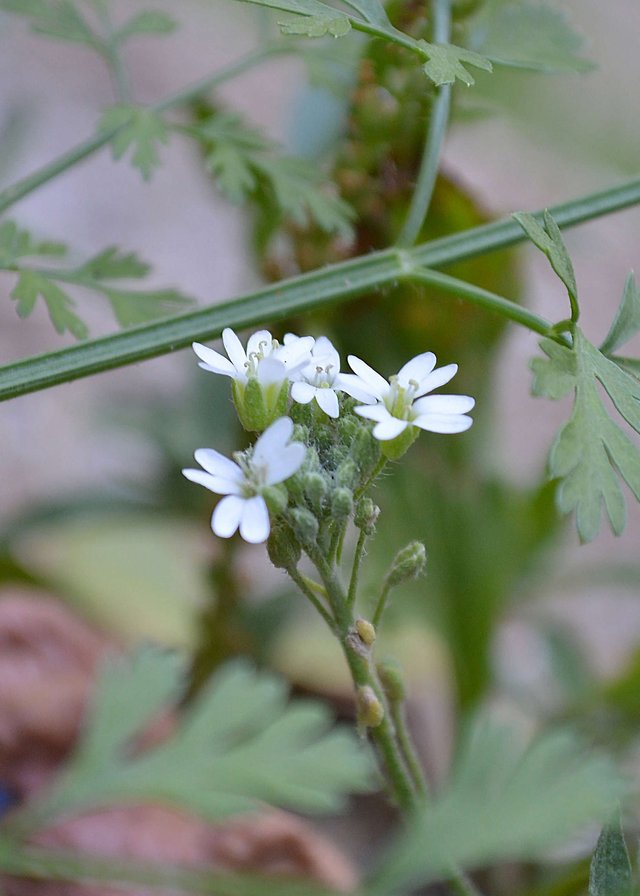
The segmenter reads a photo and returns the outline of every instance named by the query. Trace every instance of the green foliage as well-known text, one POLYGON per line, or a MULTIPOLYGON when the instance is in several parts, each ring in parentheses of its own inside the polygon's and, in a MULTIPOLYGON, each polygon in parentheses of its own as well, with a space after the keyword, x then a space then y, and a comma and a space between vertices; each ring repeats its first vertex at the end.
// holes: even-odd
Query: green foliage
POLYGON ((551 731, 539 736, 524 751, 513 731, 486 721, 473 726, 464 740, 450 782, 436 800, 422 810, 393 847, 375 881, 374 891, 381 894, 404 892, 415 885, 448 876, 452 867, 475 867, 495 861, 533 858, 545 850, 559 846, 585 825, 608 814, 622 786, 613 768, 605 759, 586 755, 579 742, 568 730, 551 731))
POLYGON ((176 21, 164 13, 158 11, 148 10, 135 15, 124 24, 116 33, 116 40, 121 41, 133 36, 148 35, 163 35, 172 33, 177 27, 176 21))
POLYGON ((33 31, 41 35, 88 45, 96 47, 101 42, 73 0, 0 0, 0 10, 21 15, 29 20, 33 31))
POLYGON ((248 126, 237 116, 223 113, 215 113, 186 130, 203 144, 205 155, 205 163, 221 191, 233 202, 238 203, 252 198, 266 214, 278 216, 286 215, 301 226, 313 221, 326 233, 349 234, 352 211, 345 201, 323 188, 325 179, 316 165, 304 159, 275 154, 276 147, 257 130, 248 126))
POLYGON ((580 55, 583 42, 580 36, 574 31, 563 13, 547 4, 530 0, 486 0, 469 22, 468 40, 471 47, 498 64, 548 73, 579 73, 591 70, 594 65, 580 55))
POLYGON ((282 21, 278 22, 282 33, 288 35, 298 35, 312 37, 322 37, 326 36, 339 37, 346 35, 351 29, 351 24, 348 18, 343 15, 325 16, 314 16, 307 18, 282 21))
POLYGON ((558 508, 564 512, 575 510, 578 533, 583 543, 592 540, 599 530, 601 509, 603 503, 613 532, 620 535, 624 527, 626 516, 624 499, 615 471, 624 479, 636 498, 640 501, 640 450, 610 416, 602 400, 599 385, 603 387, 620 415, 635 431, 640 433, 640 381, 594 347, 584 336, 579 328, 575 326, 571 348, 546 338, 540 344, 548 359, 537 358, 532 361, 534 394, 555 399, 561 398, 573 389, 576 395, 570 420, 560 429, 551 450, 549 460, 550 475, 561 480, 557 492, 558 508))
POLYGON ((63 256, 67 251, 65 244, 49 241, 36 241, 28 231, 20 229, 13 221, 5 221, 0 226, 0 267, 6 269, 12 269, 21 258, 39 256, 50 257, 63 256))
POLYGON ((74 303, 67 293, 48 277, 35 271, 21 271, 17 283, 10 295, 17 303, 16 309, 19 316, 24 319, 31 314, 39 296, 45 302, 52 324, 58 333, 62 334, 68 331, 78 339, 87 338, 88 330, 85 324, 73 311, 74 303))
POLYGON ((148 752, 131 752, 132 741, 167 704, 175 704, 184 687, 184 677, 173 654, 146 647, 131 661, 113 661, 100 678, 82 740, 58 785, 39 808, 43 818, 122 801, 166 800, 214 820, 255 808, 262 800, 312 813, 338 809, 347 793, 370 790, 373 782, 370 758, 347 730, 328 730, 332 719, 323 705, 304 700, 288 704, 286 684, 268 673, 259 673, 240 660, 223 667, 184 713, 180 725, 170 738, 148 752))
POLYGON ((490 72, 492 68, 491 62, 486 58, 470 50, 448 44, 430 44, 423 40, 418 42, 429 58, 423 67, 426 73, 436 86, 454 83, 457 79, 468 86, 472 86, 475 82, 472 76, 462 63, 465 63, 490 72))
POLYGON ((632 869, 620 821, 619 813, 611 822, 604 827, 600 835, 591 863, 589 886, 589 896, 631 896, 634 891, 632 869))
POLYGON ((162 117, 152 109, 129 104, 123 104, 109 107, 103 112, 98 125, 98 132, 115 132, 110 142, 114 159, 120 160, 127 152, 131 152, 131 164, 138 169, 145 180, 149 180, 160 163, 159 150, 160 146, 168 142, 168 128, 162 117))
POLYGON ((632 272, 627 277, 621 302, 608 334, 600 347, 602 354, 610 355, 640 331, 640 292, 637 286, 632 272))
POLYGON ((571 320, 577 321, 579 312, 576 281, 572 263, 565 246, 559 229, 555 221, 546 209, 543 214, 543 224, 533 215, 522 213, 516 213, 512 216, 520 225, 531 240, 547 257, 554 271, 564 284, 569 296, 572 311, 571 320))

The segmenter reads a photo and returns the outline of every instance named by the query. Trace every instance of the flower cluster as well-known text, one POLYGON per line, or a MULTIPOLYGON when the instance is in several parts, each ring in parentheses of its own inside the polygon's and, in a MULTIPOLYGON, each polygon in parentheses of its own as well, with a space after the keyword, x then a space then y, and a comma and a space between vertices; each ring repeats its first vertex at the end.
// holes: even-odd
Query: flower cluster
MULTIPOLYGON (((251 450, 238 454, 231 461, 212 449, 199 449, 194 456, 203 469, 184 469, 184 476, 225 497, 218 503, 212 518, 212 530, 221 537, 229 537, 237 530, 250 543, 266 541, 271 530, 270 512, 282 515, 290 499, 285 486, 305 464, 305 483, 301 493, 308 497, 309 489, 325 495, 332 491, 334 503, 346 505, 344 481, 344 462, 356 467, 349 496, 369 474, 369 463, 343 457, 362 434, 366 441, 380 444, 376 451, 388 458, 399 458, 423 429, 438 433, 460 433, 471 427, 474 398, 461 395, 430 395, 432 391, 449 382, 458 370, 454 363, 437 369, 435 355, 429 351, 414 357, 388 381, 355 355, 347 357, 352 373, 341 372, 340 355, 327 337, 286 335, 281 344, 266 330, 257 331, 249 339, 245 350, 236 334, 227 327, 221 336, 227 356, 197 342, 193 346, 202 369, 231 378, 233 399, 243 428, 262 433, 251 450), (334 447, 321 458, 317 449, 320 429, 334 447), (346 422, 337 436, 336 425, 346 414, 346 422), (308 454, 313 443, 314 458, 308 454), (372 429, 364 421, 374 422, 372 429)), ((291 520, 302 519, 292 511, 291 520)))

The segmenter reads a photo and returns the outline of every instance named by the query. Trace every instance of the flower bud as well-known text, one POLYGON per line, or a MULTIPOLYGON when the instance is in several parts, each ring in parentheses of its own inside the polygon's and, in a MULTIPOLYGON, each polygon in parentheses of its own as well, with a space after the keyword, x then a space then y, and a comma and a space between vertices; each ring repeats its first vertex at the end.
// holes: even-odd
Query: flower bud
POLYGON ((338 466, 335 473, 335 480, 338 485, 347 488, 352 488, 356 485, 358 478, 358 468, 355 462, 351 457, 346 457, 338 466))
POLYGON ((331 505, 331 509, 333 517, 338 520, 343 520, 349 517, 353 510, 353 497, 351 491, 346 488, 338 488, 333 491, 331 505))
POLYGON ((377 727, 382 723, 384 716, 384 708, 382 704, 375 694, 374 690, 370 686, 366 685, 358 687, 356 697, 357 723, 360 728, 373 728, 377 727))
POLYGON ((289 390, 288 380, 277 380, 269 382, 260 382, 257 377, 250 377, 248 381, 244 384, 234 380, 232 386, 233 399, 238 415, 241 424, 245 430, 261 432, 277 419, 286 415, 288 402, 289 390))
POLYGON ((370 536, 374 534, 377 520, 380 513, 380 508, 368 497, 363 497, 357 505, 354 520, 355 525, 363 531, 366 535, 370 536))
POLYGON ((294 533, 300 542, 306 546, 315 546, 318 534, 319 526, 318 521, 311 511, 301 507, 296 507, 291 512, 292 525, 294 533))
POLYGON ((324 502, 328 489, 327 483, 325 478, 320 472, 310 472, 304 475, 303 484, 304 491, 310 505, 314 512, 318 515, 322 513, 324 502))
POLYGON ((287 506, 288 500, 288 492, 285 484, 276 484, 278 485, 267 486, 261 489, 261 494, 264 499, 271 514, 276 515, 283 513, 287 506))
POLYGON ((403 675, 399 663, 394 659, 386 658, 377 664, 377 670, 379 678, 386 695, 391 702, 396 703, 403 701, 406 696, 406 689, 403 675))
POLYGON ((296 567, 301 555, 301 549, 292 530, 287 524, 281 522, 273 525, 267 542, 267 548, 270 560, 276 568, 288 569, 296 567))
POLYGON ((367 476, 377 463, 380 457, 380 442, 372 436, 370 429, 364 422, 360 427, 353 440, 351 452, 353 458, 363 479, 367 476))
POLYGON ((418 577, 424 570, 426 563, 426 548, 421 542, 415 541, 410 543, 398 552, 387 575, 386 581, 389 587, 397 586, 401 583, 418 577))

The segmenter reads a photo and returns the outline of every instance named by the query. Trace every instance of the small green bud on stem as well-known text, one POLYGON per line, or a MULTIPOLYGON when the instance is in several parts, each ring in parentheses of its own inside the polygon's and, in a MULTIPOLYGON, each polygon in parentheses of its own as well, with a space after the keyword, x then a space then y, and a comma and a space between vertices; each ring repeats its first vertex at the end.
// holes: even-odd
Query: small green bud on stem
POLYGON ((426 565, 426 550, 424 544, 415 540, 407 545, 398 552, 387 575, 386 584, 388 588, 394 587, 406 581, 416 578, 423 572, 426 565))
POLYGON ((332 515, 334 519, 341 520, 348 519, 353 510, 353 497, 352 493, 348 488, 340 487, 333 492, 331 506, 332 515))
POLYGON ((370 536, 374 534, 376 523, 380 513, 380 508, 368 497, 364 497, 359 502, 356 508, 354 520, 355 525, 365 533, 365 535, 370 536))
POLYGON ((391 703, 395 703, 403 701, 406 697, 406 689, 403 675, 400 667, 396 659, 386 658, 377 664, 377 670, 379 678, 385 693, 391 703))
POLYGON ((303 546, 315 547, 318 535, 319 525, 317 520, 313 513, 305 508, 298 507, 291 510, 291 521, 292 527, 296 536, 303 546))
POLYGON ((268 556, 275 567, 287 570, 295 568, 300 559, 301 553, 301 549, 292 529, 286 524, 281 522, 273 525, 267 543, 268 556))

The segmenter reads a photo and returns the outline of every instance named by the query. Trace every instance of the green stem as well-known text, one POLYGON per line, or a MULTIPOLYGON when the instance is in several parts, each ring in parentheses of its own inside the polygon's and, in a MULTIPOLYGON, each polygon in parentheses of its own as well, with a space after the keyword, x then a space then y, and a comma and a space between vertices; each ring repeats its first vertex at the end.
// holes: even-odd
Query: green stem
POLYGON ((313 582, 303 575, 299 571, 296 567, 291 567, 286 570, 292 580, 312 604, 324 620, 332 632, 337 634, 336 623, 315 592, 321 587, 317 583, 313 582))
MULTIPOLYGON (((414 274, 417 269, 450 264, 525 241, 525 234, 513 219, 506 219, 425 243, 408 250, 387 249, 326 267, 259 290, 227 302, 155 321, 101 338, 12 363, 0 368, 0 401, 78 378, 157 356, 189 345, 192 341, 218 337, 224 327, 242 327, 270 321, 348 299, 414 274)), ((596 193, 549 209, 559 226, 570 226, 640 203, 640 177, 617 187, 596 193)), ((538 332, 541 319, 519 308, 518 322, 538 332)), ((510 315, 515 320, 511 303, 503 307, 494 301, 493 310, 510 315)), ((435 272, 429 274, 432 283, 435 272)))
POLYGON ((379 624, 385 609, 386 609, 387 599, 391 589, 391 585, 388 578, 385 578, 381 592, 376 605, 372 620, 373 625, 377 627, 379 624))
POLYGON ((433 286, 458 297, 462 297, 477 305, 489 310, 544 336, 548 336, 553 327, 552 322, 505 298, 482 288, 442 273, 424 268, 415 268, 406 275, 411 281, 433 286))
MULTIPOLYGON (((26 177, 0 192, 0 214, 23 198, 108 144, 120 128, 114 128, 94 135, 26 177)), ((291 51, 291 47, 279 43, 259 50, 255 50, 233 63, 197 82, 162 100, 150 107, 154 112, 162 112, 181 105, 192 100, 252 67, 275 55, 291 51)))
POLYGON ((385 467, 387 462, 387 458, 381 455, 373 470, 363 485, 360 486, 354 493, 354 502, 356 502, 363 496, 385 467))
POLYGON ((399 807, 406 813, 413 813, 418 807, 420 799, 405 761, 402 749, 398 741, 390 709, 386 697, 378 679, 370 655, 370 648, 362 642, 355 629, 352 614, 348 606, 347 594, 341 582, 335 565, 329 563, 317 552, 311 551, 309 555, 324 583, 336 622, 338 634, 356 691, 365 687, 370 688, 383 708, 383 715, 379 724, 368 729, 383 761, 392 793, 399 807))
POLYGON ((408 727, 404 701, 398 700, 389 700, 398 740, 400 744, 408 767, 417 790, 423 798, 427 798, 428 790, 423 769, 416 752, 408 727))
MULTIPOLYGON (((415 190, 412 196, 407 216, 396 243, 400 247, 411 247, 418 238, 429 209, 438 172, 442 146, 448 123, 452 88, 452 84, 446 84, 437 89, 429 118, 421 163, 415 190)), ((450 0, 433 0, 433 40, 437 43, 449 43, 451 35, 451 9, 450 0)))
POLYGON ((363 528, 359 536, 355 551, 350 579, 347 598, 347 605, 352 611, 355 604, 357 590, 359 571, 360 565, 363 557, 367 536, 363 528))
POLYGON ((112 23, 108 6, 103 3, 93 3, 96 9, 104 30, 103 40, 97 48, 105 61, 110 73, 117 102, 124 104, 131 102, 131 86, 121 53, 121 49, 116 38, 116 32, 112 23))

